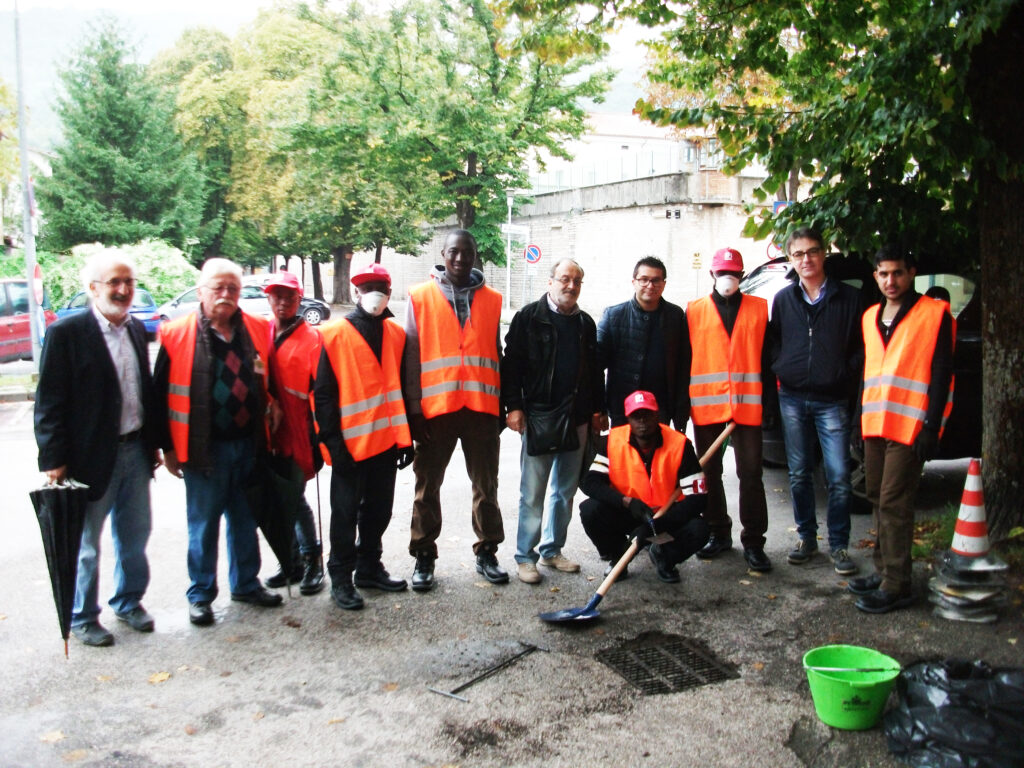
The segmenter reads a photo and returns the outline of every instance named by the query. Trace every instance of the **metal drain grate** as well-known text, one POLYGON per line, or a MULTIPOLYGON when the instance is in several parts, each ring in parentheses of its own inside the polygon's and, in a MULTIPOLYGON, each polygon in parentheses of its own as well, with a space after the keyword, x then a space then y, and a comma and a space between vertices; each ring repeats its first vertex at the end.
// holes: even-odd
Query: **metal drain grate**
POLYGON ((596 654, 596 659, 619 674, 646 695, 672 693, 740 677, 734 667, 721 661, 701 643, 684 637, 657 633, 646 633, 635 639, 596 654))

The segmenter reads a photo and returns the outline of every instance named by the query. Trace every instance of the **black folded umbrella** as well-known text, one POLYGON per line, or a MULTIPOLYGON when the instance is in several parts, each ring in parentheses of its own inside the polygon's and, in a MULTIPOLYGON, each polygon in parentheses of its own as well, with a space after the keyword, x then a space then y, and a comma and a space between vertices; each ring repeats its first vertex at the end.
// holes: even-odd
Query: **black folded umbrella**
POLYGON ((267 454, 258 460, 246 489, 246 497, 254 519, 280 563, 283 573, 291 575, 293 565, 294 525, 300 500, 304 492, 305 480, 301 468, 289 457, 267 454))
POLYGON ((46 485, 30 492, 30 497, 34 507, 40 528, 58 618, 67 658, 71 619, 75 595, 78 557, 87 503, 88 486, 71 481, 61 485, 46 485))

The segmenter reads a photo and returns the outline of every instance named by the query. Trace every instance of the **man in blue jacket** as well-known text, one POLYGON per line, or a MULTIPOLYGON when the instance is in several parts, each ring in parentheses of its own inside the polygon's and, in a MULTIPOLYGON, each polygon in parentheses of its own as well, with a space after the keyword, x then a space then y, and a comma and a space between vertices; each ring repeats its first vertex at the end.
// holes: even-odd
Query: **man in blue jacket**
POLYGON ((863 343, 860 319, 864 308, 858 291, 837 280, 827 278, 824 267, 826 252, 822 234, 810 227, 795 230, 787 241, 787 253, 798 280, 775 295, 769 327, 774 372, 779 382, 779 404, 787 457, 793 510, 799 539, 787 562, 798 566, 809 561, 818 549, 814 486, 815 440, 821 445, 828 495, 827 522, 829 552, 836 572, 841 575, 856 574, 857 568, 849 556, 851 486, 849 467, 850 414, 863 364, 863 343))

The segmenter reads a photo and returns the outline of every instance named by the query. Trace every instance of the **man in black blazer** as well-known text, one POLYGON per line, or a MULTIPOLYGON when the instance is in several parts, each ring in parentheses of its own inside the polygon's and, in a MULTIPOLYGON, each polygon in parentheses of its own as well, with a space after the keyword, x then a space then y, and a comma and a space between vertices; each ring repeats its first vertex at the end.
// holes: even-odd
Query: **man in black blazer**
POLYGON ((114 637, 98 621, 99 546, 104 520, 109 512, 116 560, 114 596, 108 601, 118 619, 140 632, 152 632, 155 623, 140 602, 149 582, 149 568, 145 550, 151 528, 149 485, 155 467, 160 463, 154 431, 153 390, 144 325, 129 314, 135 287, 134 265, 125 257, 111 250, 90 257, 81 274, 92 301, 89 310, 64 318, 49 329, 43 350, 35 408, 35 432, 39 452, 38 465, 52 483, 72 478, 89 486, 89 499, 79 555, 72 633, 87 646, 112 646, 114 637))

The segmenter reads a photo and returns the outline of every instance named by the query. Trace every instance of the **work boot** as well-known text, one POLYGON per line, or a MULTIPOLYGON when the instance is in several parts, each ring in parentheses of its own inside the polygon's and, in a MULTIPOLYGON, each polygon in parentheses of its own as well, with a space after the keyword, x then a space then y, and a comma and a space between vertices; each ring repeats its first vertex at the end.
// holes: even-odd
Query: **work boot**
POLYGON ((696 553, 697 557, 705 560, 714 558, 723 552, 732 548, 732 539, 727 535, 712 533, 708 541, 703 548, 696 553))
POLYGON ((304 577, 304 565, 298 557, 293 557, 293 565, 290 575, 285 573, 284 569, 279 568, 278 572, 268 578, 264 582, 265 586, 272 589, 276 589, 286 587, 289 581, 292 583, 299 583, 304 577))
POLYGON ((668 562, 660 546, 656 544, 651 544, 648 550, 649 557, 656 570, 658 578, 665 583, 678 583, 680 580, 680 575, 676 566, 668 562))
POLYGON ((880 574, 876 572, 864 577, 859 577, 850 579, 847 587, 847 591, 856 595, 861 596, 877 590, 881 586, 882 578, 880 574))
POLYGON ((392 592, 400 592, 405 590, 407 586, 407 582, 403 579, 393 579, 383 565, 378 563, 375 569, 365 573, 361 573, 358 569, 355 574, 354 581, 356 586, 364 588, 369 588, 392 592))
POLYGON ((763 548, 756 547, 745 548, 743 554, 750 570, 758 572, 767 572, 772 569, 772 565, 763 548))
POLYGON ((311 595, 319 593, 324 588, 324 572, 321 555, 309 555, 304 558, 305 565, 300 585, 299 590, 302 595, 311 595))
POLYGON ((416 561, 411 582, 412 590, 422 592, 430 591, 435 585, 434 573, 435 557, 429 554, 421 553, 416 555, 416 561))
POLYGON ((482 551, 476 557, 476 572, 483 575, 486 580, 494 584, 503 584, 508 583, 509 579, 508 573, 499 566, 495 553, 482 551))
POLYGON ((364 601, 362 597, 355 588, 352 582, 351 575, 340 580, 332 585, 331 594, 336 605, 343 610, 361 610, 364 606, 364 601))

